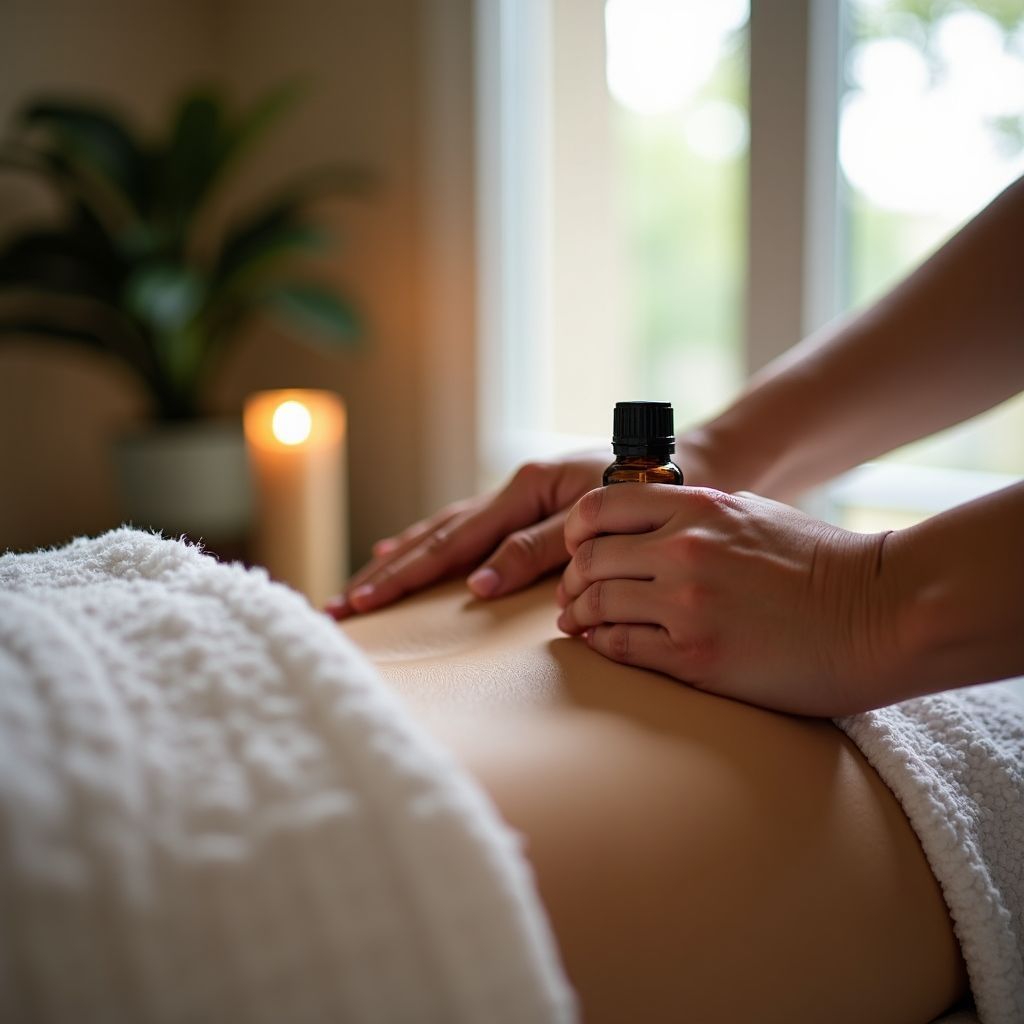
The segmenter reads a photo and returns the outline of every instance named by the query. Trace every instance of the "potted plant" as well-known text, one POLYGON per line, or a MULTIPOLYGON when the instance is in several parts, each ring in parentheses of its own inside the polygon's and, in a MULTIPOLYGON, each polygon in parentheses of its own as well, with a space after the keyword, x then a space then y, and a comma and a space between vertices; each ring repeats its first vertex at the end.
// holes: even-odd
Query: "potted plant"
POLYGON ((248 512, 244 451, 237 419, 227 428, 204 417, 204 396, 217 365, 254 313, 269 312, 287 321, 302 338, 347 344, 359 333, 354 308, 331 288, 297 269, 296 257, 323 248, 328 238, 309 216, 309 200, 327 190, 357 192, 366 187, 367 174, 354 167, 323 168, 292 181, 218 230, 210 202, 241 160, 296 98, 296 88, 284 85, 242 111, 233 110, 215 90, 197 87, 179 99, 162 134, 148 138, 111 109, 77 100, 41 100, 27 104, 14 119, 9 137, 0 147, 0 167, 34 174, 57 195, 61 209, 57 221, 20 230, 0 246, 0 340, 18 335, 79 344, 128 366, 149 397, 154 423, 116 446, 127 515, 135 521, 199 535, 238 536, 248 512))

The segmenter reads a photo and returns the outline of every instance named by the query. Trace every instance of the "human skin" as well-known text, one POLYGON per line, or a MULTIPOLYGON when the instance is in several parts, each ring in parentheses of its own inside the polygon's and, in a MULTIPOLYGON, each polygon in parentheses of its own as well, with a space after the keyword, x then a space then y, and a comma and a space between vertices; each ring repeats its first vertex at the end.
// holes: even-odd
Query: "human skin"
POLYGON ((564 530, 571 558, 558 589, 559 627, 614 660, 661 671, 700 688, 776 709, 812 715, 840 716, 949 687, 991 681, 1024 672, 1024 483, 992 494, 907 530, 870 535, 853 533, 819 522, 790 507, 752 495, 686 487, 637 485, 600 488, 586 494, 571 510, 564 530))
POLYGON ((775 713, 697 691, 654 673, 611 662, 556 631, 550 615, 554 583, 550 580, 496 602, 475 601, 459 583, 449 583, 379 613, 348 619, 343 627, 373 660, 416 717, 484 787, 504 819, 520 833, 565 966, 589 1024, 691 1020, 711 1024, 756 1020, 762 1024, 926 1024, 966 993, 965 971, 939 887, 897 801, 848 738, 829 721, 775 713))
MULTIPOLYGON (((753 377, 744 392, 719 417, 679 438, 677 458, 689 484, 728 493, 742 489, 788 502, 814 485, 862 461, 975 414, 1016 393, 1024 383, 1024 288, 1020 287, 1019 248, 1024 232, 1024 182, 1022 178, 997 198, 918 269, 874 306, 809 338, 753 377)), ((1013 579, 1021 579, 1020 491, 965 507, 885 540, 884 549, 900 553, 906 601, 895 610, 900 631, 882 657, 870 649, 877 639, 869 633, 851 635, 838 651, 857 650, 886 673, 862 678, 864 707, 937 687, 962 685, 1020 671, 1024 650, 1019 618, 1006 618, 1006 605, 1021 598, 1013 579), (906 665, 914 676, 892 674, 906 665)), ((473 571, 467 583, 479 598, 504 595, 567 563, 569 556, 563 535, 570 508, 598 483, 607 456, 587 454, 552 463, 529 463, 499 492, 455 504, 375 547, 375 556, 328 609, 338 618, 373 610, 446 576, 473 571)), ((755 514, 745 534, 757 533, 767 558, 792 541, 793 516, 782 516, 778 531, 755 514)), ((828 526, 803 516, 804 541, 813 546, 828 526)), ((623 634, 601 628, 594 633, 596 651, 612 654, 607 638, 623 634)), ((779 654, 786 664, 801 656, 801 646, 779 654)), ((643 621, 650 609, 636 607, 632 621, 643 621)), ((765 600, 784 601, 785 588, 765 600)))

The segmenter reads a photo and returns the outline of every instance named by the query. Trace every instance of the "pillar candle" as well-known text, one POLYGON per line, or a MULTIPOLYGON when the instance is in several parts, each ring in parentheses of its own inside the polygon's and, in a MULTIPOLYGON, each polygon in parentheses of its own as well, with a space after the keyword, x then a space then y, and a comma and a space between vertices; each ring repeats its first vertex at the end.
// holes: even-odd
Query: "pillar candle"
POLYGON ((266 567, 272 577, 304 593, 317 608, 338 591, 347 574, 347 515, 345 489, 345 409, 340 397, 328 391, 287 389, 254 393, 247 399, 244 411, 244 424, 255 498, 254 560, 266 567))

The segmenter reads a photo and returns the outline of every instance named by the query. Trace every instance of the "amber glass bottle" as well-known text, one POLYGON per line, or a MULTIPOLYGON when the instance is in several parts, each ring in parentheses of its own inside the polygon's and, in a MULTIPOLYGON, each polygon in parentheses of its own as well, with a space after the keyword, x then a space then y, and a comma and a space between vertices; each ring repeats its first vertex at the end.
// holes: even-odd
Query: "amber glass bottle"
POLYGON ((612 445, 616 459, 603 473, 603 485, 631 482, 648 483, 683 484, 683 473, 670 457, 675 450, 673 408, 669 402, 620 402, 615 405, 612 445))

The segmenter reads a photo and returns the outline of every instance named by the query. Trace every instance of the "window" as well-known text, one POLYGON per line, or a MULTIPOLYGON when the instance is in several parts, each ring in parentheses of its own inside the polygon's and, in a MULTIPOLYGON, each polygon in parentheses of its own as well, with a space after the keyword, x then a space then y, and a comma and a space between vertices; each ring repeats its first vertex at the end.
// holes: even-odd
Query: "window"
MULTIPOLYGON (((906 0, 846 0, 844 85, 839 126, 839 160, 842 177, 843 247, 841 253, 844 305, 856 307, 876 297, 919 262, 1015 178, 1024 173, 1024 3, 989 0, 948 0, 923 4, 906 0)), ((1009 482, 1005 475, 1024 471, 1024 396, 975 420, 890 454, 874 472, 874 482, 858 497, 849 493, 845 522, 865 529, 908 522, 945 505, 1009 482), (890 473, 887 489, 885 464, 899 465, 902 479, 890 473)))
POLYGON ((608 444, 614 402, 632 398, 673 400, 679 425, 697 421, 725 402, 741 381, 747 126, 747 1, 737 0, 480 0, 478 5, 479 153, 482 175, 478 212, 483 279, 480 332, 485 341, 482 393, 492 432, 485 442, 485 476, 493 481, 523 459, 593 443, 608 444))
POLYGON ((678 425, 696 422, 715 412, 740 385, 743 363, 742 348, 748 122, 747 0, 711 3, 674 0, 606 0, 607 83, 612 97, 612 160, 616 170, 616 213, 625 296, 622 343, 629 351, 628 374, 615 397, 674 401, 678 425))
MULTIPOLYGON (((796 0, 772 9, 732 0, 478 0, 480 236, 484 286, 480 325, 486 339, 482 393, 494 429, 485 453, 491 479, 527 458, 607 439, 612 403, 628 396, 674 400, 680 425, 709 415, 737 389, 744 367, 757 366, 842 309, 870 301, 1024 169, 1024 0, 796 0)), ((854 528, 897 525, 998 486, 1024 466, 1024 403, 1020 400, 927 446, 918 444, 893 455, 899 470, 884 462, 852 473, 812 507, 854 528)))

